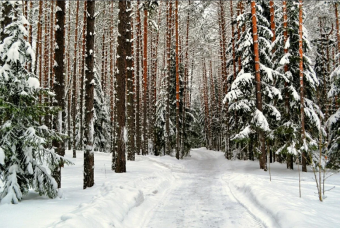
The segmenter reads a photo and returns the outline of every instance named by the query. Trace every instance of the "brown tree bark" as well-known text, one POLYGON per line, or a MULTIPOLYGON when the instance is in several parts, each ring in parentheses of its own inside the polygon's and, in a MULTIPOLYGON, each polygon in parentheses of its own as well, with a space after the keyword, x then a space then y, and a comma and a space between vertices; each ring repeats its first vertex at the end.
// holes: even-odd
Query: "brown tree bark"
POLYGON ((80 120, 79 129, 80 134, 79 141, 79 149, 82 150, 84 149, 83 142, 83 136, 84 138, 83 129, 84 131, 83 124, 83 119, 84 113, 83 115, 84 105, 84 87, 85 67, 85 61, 86 41, 87 21, 87 14, 86 12, 87 8, 87 4, 88 0, 84 1, 84 10, 83 21, 82 48, 82 57, 81 55, 82 66, 80 76, 80 108, 79 106, 80 111, 79 122, 80 120))
POLYGON ((171 146, 170 145, 170 86, 171 66, 171 38, 172 32, 171 34, 172 28, 172 19, 171 21, 172 13, 172 2, 170 1, 168 2, 167 21, 167 49, 167 77, 166 84, 167 92, 166 97, 167 95, 166 104, 166 111, 165 118, 166 116, 165 124, 166 128, 165 139, 165 154, 170 155, 171 146))
POLYGON ((179 159, 180 147, 180 137, 179 118, 179 109, 180 95, 179 86, 180 88, 179 73, 179 28, 178 23, 179 25, 178 18, 178 0, 176 0, 175 3, 175 21, 176 41, 176 86, 176 158, 179 159))
MULTIPOLYGON (((45 46, 45 51, 49 52, 49 87, 52 88, 54 87, 53 82, 54 84, 54 67, 53 67, 55 56, 55 52, 48 50, 53 50, 55 47, 55 40, 56 38, 54 34, 55 32, 55 18, 56 20, 55 13, 55 7, 56 1, 51 1, 50 22, 50 39, 49 37, 50 44, 49 42, 50 47, 46 49, 46 47, 45 46)), ((47 123, 49 123, 52 128, 52 117, 50 116, 47 123)), ((53 104, 53 99, 51 96, 50 101, 50 103, 53 104)), ((48 74, 44 77, 48 78, 48 74)), ((48 84, 47 79, 46 82, 48 84)), ((65 14, 67 13, 65 12, 64 12, 65 14)), ((48 103, 48 101, 45 102, 48 103)), ((64 128, 64 126, 61 127, 64 128)), ((65 30, 64 33, 65 35, 65 30)), ((64 120, 63 123, 64 125, 64 120)))
MULTIPOLYGON (((336 22, 337 38, 337 50, 339 54, 340 52, 340 31, 339 20, 338 7, 338 3, 336 3, 338 2, 334 3, 335 11, 336 22)), ((340 101, 338 96, 336 96, 335 99, 335 107, 336 111, 338 109, 340 105, 340 101)), ((340 57, 339 59, 339 65, 340 63, 340 57)))
MULTIPOLYGON (((33 28, 32 24, 33 23, 29 23, 29 29, 28 27, 29 36, 28 34, 29 38, 30 39, 28 39, 31 46, 32 46, 33 32, 33 28)), ((29 15, 27 19, 30 22, 31 22, 33 14, 33 1, 30 1, 29 10, 29 15)), ((32 72, 32 64, 33 63, 29 62, 28 67, 28 71, 31 72, 32 72)), ((34 60, 37 61, 37 59, 34 60)))
MULTIPOLYGON (((115 171, 116 155, 116 147, 115 149, 116 143, 116 136, 115 109, 114 100, 115 102, 115 97, 114 92, 115 94, 115 87, 114 89, 115 81, 114 83, 115 78, 114 73, 114 59, 113 40, 114 40, 113 31, 114 20, 112 16, 110 22, 110 107, 111 113, 110 111, 111 127, 111 144, 112 162, 111 169, 115 171)), ((113 14, 114 8, 114 3, 112 0, 110 7, 110 13, 113 14)))
MULTIPOLYGON (((227 94, 228 92, 228 85, 227 76, 228 76, 226 63, 227 59, 226 52, 226 29, 225 14, 222 0, 220 0, 219 4, 220 6, 220 33, 221 59, 221 63, 222 67, 221 71, 223 90, 223 95, 227 94)), ((231 157, 229 151, 229 124, 228 109, 229 105, 227 100, 224 106, 224 114, 225 112, 224 120, 224 124, 225 130, 224 134, 225 144, 225 155, 228 159, 231 157)), ((233 35, 232 36, 232 44, 233 60, 234 80, 236 77, 236 72, 235 57, 234 59, 235 53, 235 47, 233 35)), ((231 15, 233 14, 232 11, 232 1, 231 4, 231 15)), ((232 35, 233 33, 233 24, 232 26, 232 35)))
MULTIPOLYGON (((288 21, 287 12, 286 1, 284 1, 282 2, 283 6, 283 18, 284 38, 284 43, 285 47, 286 47, 286 43, 288 40, 288 21)), ((287 118, 289 115, 289 94, 287 90, 288 90, 288 84, 289 83, 285 82, 285 114, 287 118)), ((288 64, 285 64, 284 68, 284 72, 287 73, 289 69, 287 68, 289 67, 288 64)), ((284 53, 287 54, 288 52, 288 48, 285 48, 284 49, 284 53)))
MULTIPOLYGON (((133 42, 132 29, 133 29, 132 25, 133 21, 131 18, 130 13, 124 17, 128 17, 128 21, 130 22, 130 25, 126 25, 127 28, 124 46, 126 47, 125 51, 126 59, 126 87, 127 91, 126 92, 127 96, 126 97, 127 101, 126 105, 126 109, 127 128, 126 126, 127 136, 126 148, 127 154, 127 159, 133 161, 135 160, 135 148, 134 143, 135 131, 134 120, 135 122, 134 113, 134 90, 133 59, 133 42)), ((131 7, 131 2, 128 0, 126 6, 129 10, 131 7)))
MULTIPOLYGON (((303 7, 303 1, 301 0, 299 2, 299 48, 300 62, 299 66, 300 70, 300 101, 301 121, 301 134, 302 142, 305 144, 306 139, 305 130, 304 105, 304 92, 303 71, 303 7)), ((307 172, 306 160, 307 152, 303 150, 302 155, 302 172, 307 172)))
POLYGON ((231 0, 230 3, 230 8, 232 23, 231 27, 232 29, 232 33, 231 37, 232 43, 232 49, 233 65, 233 80, 235 80, 237 75, 236 66, 236 62, 235 45, 235 34, 233 20, 233 1, 231 0))
MULTIPOLYGON (((56 132, 63 133, 62 125, 63 120, 65 116, 65 107, 64 94, 65 90, 64 81, 64 72, 65 68, 64 63, 65 41, 65 27, 64 29, 65 21, 65 1, 57 1, 56 22, 55 39, 56 43, 55 54, 55 60, 56 64, 54 65, 55 79, 54 87, 54 91, 56 95, 54 101, 55 101, 53 105, 62 109, 57 113, 59 114, 54 116, 53 125, 56 132)), ((58 155, 63 156, 65 155, 64 141, 60 141, 53 139, 53 147, 55 147, 58 155)), ((62 164, 58 164, 53 173, 53 175, 57 183, 59 189, 61 186, 61 174, 60 170, 62 164)))
POLYGON ((94 124, 94 84, 94 61, 95 57, 94 48, 95 35, 94 31, 95 27, 95 1, 87 1, 86 7, 87 14, 87 18, 86 47, 86 59, 85 57, 86 67, 85 73, 86 79, 85 110, 85 130, 86 146, 84 154, 84 174, 83 189, 94 186, 94 157, 93 146, 94 124))
POLYGON ((72 105, 73 103, 72 109, 73 135, 72 140, 73 138, 73 158, 76 158, 76 125, 77 105, 77 83, 78 67, 77 69, 78 63, 77 52, 78 52, 77 48, 78 42, 78 30, 79 12, 79 8, 80 2, 81 1, 77 0, 76 11, 75 33, 74 40, 74 47, 73 66, 73 78, 72 105))
MULTIPOLYGON (((35 60, 34 74, 37 74, 37 65, 39 61, 39 68, 40 66, 39 73, 39 79, 40 85, 44 85, 42 83, 41 64, 41 60, 42 50, 41 46, 42 34, 42 11, 43 1, 39 1, 39 5, 38 22, 37 34, 36 49, 36 58, 35 56, 36 62, 35 60)), ((41 101, 41 96, 40 98, 40 103, 41 101)))
MULTIPOLYGON (((260 66, 259 51, 258 36, 257 29, 256 8, 256 4, 255 0, 252 0, 251 3, 252 24, 253 28, 253 37, 255 65, 255 70, 256 92, 256 105, 258 110, 262 112, 262 98, 261 85, 260 66)), ((261 130, 259 130, 258 135, 259 135, 260 145, 260 151, 261 151, 259 163, 260 163, 260 168, 265 170, 266 171, 267 170, 265 145, 264 132, 261 130)))
POLYGON ((116 82, 117 80, 117 110, 117 137, 117 151, 116 168, 115 173, 121 173, 126 172, 125 147, 124 131, 125 127, 125 85, 127 74, 131 74, 132 72, 130 68, 132 65, 131 53, 131 27, 130 20, 131 22, 130 11, 131 5, 131 1, 125 1, 121 0, 119 3, 119 12, 118 19, 119 17, 118 31, 120 35, 118 38, 117 54, 119 57, 117 60, 117 66, 118 70, 117 77, 116 82))
POLYGON ((210 112, 208 88, 207 75, 206 65, 206 61, 207 60, 203 59, 203 97, 205 109, 205 125, 206 137, 206 141, 207 149, 211 149, 211 119, 210 112))
MULTIPOLYGON (((36 59, 35 63, 34 74, 36 74, 38 64, 37 66, 38 61, 39 63, 39 81, 41 86, 43 86, 42 69, 42 15, 43 1, 39 1, 39 5, 38 28, 37 34, 36 49, 36 59)), ((42 96, 40 93, 39 98, 40 103, 42 103, 42 96)))
POLYGON ((140 71, 140 58, 141 46, 140 48, 141 40, 141 20, 139 7, 140 3, 140 0, 137 0, 137 10, 136 8, 137 14, 137 26, 136 37, 137 35, 136 44, 136 64, 135 62, 136 68, 136 87, 135 85, 136 91, 136 129, 135 127, 136 135, 136 150, 138 155, 140 155, 141 145, 141 140, 140 111, 140 76, 141 78, 140 71))
POLYGON ((147 7, 148 6, 144 5, 144 29, 143 36, 144 34, 143 53, 143 105, 143 145, 142 154, 144 155, 148 154, 148 146, 147 117, 148 98, 148 63, 147 59, 148 55, 148 12, 147 7))
MULTIPOLYGON (((44 75, 43 84, 45 89, 54 87, 49 84, 49 74, 50 74, 49 70, 50 64, 49 66, 49 61, 52 61, 52 54, 54 52, 49 50, 53 50, 54 47, 49 42, 49 40, 53 40, 54 32, 52 29, 53 24, 52 19, 54 17, 53 13, 46 10, 45 11, 44 16, 44 54, 43 61, 44 65, 43 74, 44 75), (49 25, 50 27, 50 33, 49 30, 49 25), (51 19, 49 17, 50 15, 51 19)), ((46 115, 44 121, 46 126, 51 127, 50 120, 50 115, 46 115)), ((45 105, 49 105, 49 98, 45 95, 44 100, 45 105)), ((49 1, 45 1, 45 9, 47 9, 48 9, 49 5, 49 1)), ((51 3, 51 7, 52 9, 53 2, 52 0, 51 3)))
POLYGON ((67 138, 68 146, 68 150, 71 150, 71 110, 72 92, 70 84, 71 82, 70 62, 71 44, 70 34, 71 30, 71 8, 69 3, 68 8, 69 8, 68 13, 68 23, 67 28, 68 26, 67 33, 67 57, 66 56, 67 62, 67 74, 66 72, 67 78, 67 84, 66 86, 68 90, 67 93, 67 103, 68 101, 67 108, 67 130, 68 140, 67 138))

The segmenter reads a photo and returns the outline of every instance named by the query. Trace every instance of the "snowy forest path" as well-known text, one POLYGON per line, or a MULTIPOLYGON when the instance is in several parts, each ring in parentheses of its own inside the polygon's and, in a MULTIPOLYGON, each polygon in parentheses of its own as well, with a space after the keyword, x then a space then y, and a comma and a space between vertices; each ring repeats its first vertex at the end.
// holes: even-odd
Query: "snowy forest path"
MULTIPOLYGON (((191 152, 192 156, 187 162, 184 169, 172 169, 173 175, 177 178, 172 189, 151 213, 153 213, 142 226, 148 228, 169 227, 173 228, 177 227, 196 228, 200 227, 204 228, 211 227, 264 227, 264 225, 236 200, 230 190, 224 178, 226 174, 225 162, 224 161, 223 153, 209 151, 202 149, 196 149, 191 152)), ((233 171, 230 168, 230 175, 233 171)))

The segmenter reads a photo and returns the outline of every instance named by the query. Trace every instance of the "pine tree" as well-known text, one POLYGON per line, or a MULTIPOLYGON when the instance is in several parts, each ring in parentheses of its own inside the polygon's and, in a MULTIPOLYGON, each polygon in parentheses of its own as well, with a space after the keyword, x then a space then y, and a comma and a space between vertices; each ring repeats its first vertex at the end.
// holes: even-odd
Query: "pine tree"
POLYGON ((95 0, 89 1, 87 0, 86 9, 87 14, 87 18, 86 45, 86 69, 85 71, 86 81, 85 108, 85 125, 86 123, 85 132, 86 146, 84 154, 84 174, 83 189, 94 186, 94 154, 93 150, 94 136, 94 98, 95 76, 94 78, 95 70, 94 63, 95 59, 94 46, 94 40, 95 32, 94 34, 95 24, 95 0))
MULTIPOLYGON (((56 95, 53 104, 56 107, 60 108, 58 115, 54 115, 53 125, 56 132, 62 134, 64 130, 64 121, 66 116, 65 109, 65 100, 64 96, 65 90, 65 80, 64 75, 65 65, 64 61, 65 43, 65 12, 65 1, 57 1, 57 9, 56 14, 57 24, 57 28, 55 32, 55 38, 56 42, 55 51, 55 60, 56 64, 54 66, 55 77, 55 81, 53 87, 54 91, 56 95)), ((63 156, 65 155, 65 147, 64 143, 59 140, 53 140, 53 146, 56 148, 58 155, 63 156)), ((53 175, 56 180, 58 184, 58 188, 62 187, 61 186, 61 172, 60 168, 62 164, 54 170, 53 175)))
MULTIPOLYGON (((52 198, 56 197, 58 193, 58 186, 56 181, 51 175, 51 171, 58 167, 61 161, 61 157, 56 153, 55 149, 50 147, 52 140, 61 140, 61 135, 49 129, 47 126, 39 124, 40 118, 47 115, 46 108, 38 103, 39 93, 43 92, 47 96, 49 90, 43 90, 40 86, 38 78, 23 67, 28 62, 34 63, 34 54, 29 42, 24 39, 28 34, 24 26, 27 22, 23 15, 20 13, 18 1, 4 2, 11 9, 8 16, 13 20, 5 27, 4 34, 0 47, 0 54, 3 65, 0 66, 0 95, 0 122, 1 126, 0 137, 0 178, 4 180, 4 186, 0 196, 1 203, 18 203, 31 187, 41 195, 46 195, 52 198)), ((49 109, 54 112, 56 109, 49 109)))
POLYGON ((127 134, 125 126, 126 117, 125 110, 126 103, 125 100, 125 89, 127 74, 132 71, 131 40, 131 25, 130 23, 131 19, 130 15, 131 5, 131 1, 119 1, 119 18, 118 31, 120 35, 118 38, 118 42, 117 53, 119 57, 117 60, 116 88, 117 94, 116 110, 117 112, 117 151, 116 166, 115 173, 122 173, 126 172, 126 168, 125 145, 127 141, 127 134))

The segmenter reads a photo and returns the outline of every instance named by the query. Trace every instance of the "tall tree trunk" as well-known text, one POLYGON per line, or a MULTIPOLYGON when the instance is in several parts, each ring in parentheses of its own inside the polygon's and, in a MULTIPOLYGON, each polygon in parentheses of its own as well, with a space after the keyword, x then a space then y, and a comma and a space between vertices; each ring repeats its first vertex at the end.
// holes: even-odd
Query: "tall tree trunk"
POLYGON ((80 108, 79 125, 79 149, 82 150, 84 149, 83 142, 84 142, 83 137, 84 136, 83 131, 84 130, 83 125, 83 119, 84 113, 83 115, 84 105, 84 87, 85 67, 85 62, 86 40, 87 20, 87 2, 89 1, 85 0, 84 3, 83 27, 82 46, 82 57, 81 55, 82 66, 80 76, 80 103, 79 110, 80 108))
POLYGON ((140 46, 141 40, 141 20, 139 7, 140 3, 140 0, 137 0, 137 29, 136 34, 137 38, 136 45, 137 45, 136 50, 136 130, 135 128, 136 134, 136 150, 138 155, 140 155, 141 146, 141 142, 140 117, 140 54, 141 50, 140 46))
MULTIPOLYGON (((134 122, 135 121, 134 114, 134 88, 133 83, 134 85, 133 70, 133 50, 132 46, 133 44, 132 29, 133 29, 132 25, 133 19, 132 21, 129 13, 127 16, 131 26, 127 25, 128 30, 126 33, 127 37, 125 39, 129 40, 124 43, 124 45, 126 48, 126 77, 127 78, 126 83, 127 83, 126 88, 127 89, 126 93, 127 103, 126 102, 127 115, 126 120, 127 118, 127 144, 126 142, 127 159, 133 161, 135 160, 135 154, 134 139, 135 135, 134 122)), ((128 12, 131 7, 131 3, 132 2, 128 1, 127 6, 128 12)))
POLYGON ((233 64, 233 80, 235 80, 237 75, 236 66, 236 62, 235 45, 235 34, 233 20, 233 1, 231 0, 230 3, 230 7, 232 22, 232 26, 231 24, 232 30, 232 38, 231 36, 232 44, 232 48, 233 64))
MULTIPOLYGON (((50 44, 50 50, 54 50, 52 49, 55 48, 55 41, 56 37, 54 36, 55 28, 55 18, 56 20, 54 8, 55 8, 55 1, 51 1, 50 23, 50 40, 49 38, 50 44)), ((52 88, 53 88, 54 84, 54 66, 53 68, 55 56, 55 52, 49 51, 49 49, 46 50, 46 47, 45 50, 50 53, 49 57, 49 87, 52 88)), ((49 118, 49 119, 51 127, 52 127, 52 117, 49 118)), ((53 98, 50 98, 50 102, 52 105, 53 101, 53 98)), ((64 31, 64 44, 65 42, 65 29, 64 31)), ((48 78, 48 74, 44 77, 48 78)), ((64 12, 64 15, 66 15, 66 12, 64 12)), ((46 80, 46 84, 47 82, 48 80, 46 80)), ((63 74, 65 72, 64 70, 63 74)), ((64 126, 61 127, 64 128, 64 126)), ((48 102, 47 100, 46 103, 48 102)), ((65 117, 64 115, 63 118, 65 117)), ((63 123, 64 125, 64 120, 63 123)))
MULTIPOLYGON (((256 8, 256 4, 255 0, 252 0, 251 3, 252 22, 253 30, 253 38, 255 62, 255 67, 256 95, 256 105, 258 110, 262 112, 262 98, 261 85, 260 66, 259 51, 258 36, 257 29, 256 8)), ((261 150, 260 158, 259 163, 260 161, 260 168, 265 170, 266 171, 267 170, 266 157, 265 145, 264 132, 260 129, 258 133, 259 134, 260 146, 260 152, 261 150)))
POLYGON ((76 125, 77 105, 77 78, 78 72, 77 66, 78 61, 77 56, 78 49, 77 51, 78 39, 78 30, 79 12, 79 8, 80 2, 81 1, 77 0, 76 11, 75 33, 74 40, 74 47, 73 66, 73 82, 72 101, 72 105, 73 103, 72 109, 73 135, 72 140, 73 138, 73 158, 76 158, 76 125))
MULTIPOLYGON (((335 12, 336 22, 337 38, 337 43, 338 53, 340 53, 340 30, 339 21, 338 6, 338 2, 336 2, 335 4, 334 2, 335 12)), ((338 94, 335 98, 335 109, 337 110, 339 108, 340 102, 338 99, 339 99, 338 94)), ((340 63, 340 57, 339 59, 339 65, 340 63)))
POLYGON ((171 30, 172 25, 171 21, 172 13, 172 5, 171 1, 168 2, 167 21, 167 68, 167 72, 166 87, 167 91, 166 96, 167 96, 166 101, 166 111, 165 118, 166 116, 165 124, 166 128, 165 133, 165 153, 169 155, 170 155, 171 146, 170 145, 170 86, 171 66, 171 30))
POLYGON ((180 88, 179 73, 179 36, 178 17, 178 0, 176 0, 175 3, 175 20, 176 40, 176 158, 179 159, 180 145, 180 136, 179 119, 179 115, 180 115, 179 111, 180 95, 179 86, 180 88))
MULTIPOLYGON (((113 17, 111 17, 110 24, 110 74, 110 107, 111 113, 110 111, 111 129, 111 144, 112 162, 111 169, 115 171, 116 165, 115 167, 116 159, 116 130, 115 115, 116 117, 115 111, 115 107, 114 103, 115 99, 116 96, 114 95, 115 91, 114 84, 115 86, 114 64, 114 56, 113 43, 114 39, 113 30, 114 21, 113 17)), ((111 14, 113 14, 114 10, 114 3, 112 0, 110 7, 111 14)))
MULTIPOLYGON (((49 88, 50 87, 51 89, 48 79, 49 81, 49 60, 52 61, 52 56, 51 56, 53 52, 49 50, 54 48, 52 47, 50 42, 49 44, 49 40, 53 40, 54 31, 52 29, 53 23, 52 25, 52 20, 53 19, 49 20, 49 16, 50 12, 46 10, 49 6, 49 2, 45 1, 44 23, 44 55, 43 59, 44 65, 43 73, 44 75, 43 84, 45 89, 49 88), (48 25, 50 25, 50 34, 48 29, 49 29, 48 25)), ((50 122, 50 116, 46 114, 45 119, 45 125, 51 127, 50 122)), ((45 95, 44 100, 45 105, 48 105, 50 99, 46 96, 45 95)), ((54 17, 54 16, 51 10, 51 18, 54 17)), ((53 5, 53 1, 51 1, 51 5, 53 5)))
POLYGON ((95 35, 94 31, 95 27, 95 0, 92 1, 87 1, 87 5, 86 9, 87 13, 87 18, 86 49, 86 68, 85 72, 86 80, 85 108, 85 130, 86 146, 84 154, 84 176, 83 189, 94 186, 94 155, 93 146, 94 124, 94 67, 94 61, 95 57, 94 48, 95 35))
MULTIPOLYGON (((283 30, 284 38, 284 53, 287 54, 288 52, 288 47, 286 44, 288 40, 288 23, 287 8, 286 1, 283 1, 283 9, 282 7, 283 13, 283 24, 284 32, 283 30)), ((284 97, 284 114, 287 120, 288 118, 289 120, 289 97, 288 86, 289 86, 287 82, 285 82, 284 97)), ((287 169, 293 169, 293 155, 288 154, 287 157, 287 169)), ((289 65, 287 64, 284 65, 284 69, 285 75, 289 70, 289 65)))
POLYGON ((125 147, 124 130, 125 132, 125 84, 127 75, 132 73, 131 69, 132 63, 131 52, 131 25, 130 23, 131 19, 130 14, 131 2, 127 1, 119 0, 119 18, 118 31, 120 35, 118 38, 117 54, 119 57, 117 61, 117 66, 118 70, 117 77, 117 110, 117 135, 118 133, 117 142, 117 151, 116 168, 115 173, 121 173, 126 172, 125 147))
MULTIPOLYGON (((287 10, 286 1, 283 1, 283 19, 284 37, 284 44, 285 42, 284 53, 287 54, 288 52, 288 48, 286 44, 288 40, 288 23, 287 10)), ((289 83, 285 82, 285 114, 288 119, 289 113, 289 94, 287 90, 288 90, 288 84, 289 83)), ((284 67, 284 72, 287 73, 289 69, 287 68, 289 67, 288 64, 285 64, 284 67)))
MULTIPOLYGON (((56 43, 55 54, 55 60, 56 64, 54 65, 55 79, 54 87, 54 91, 56 95, 54 101, 54 106, 59 107, 61 110, 57 113, 59 114, 54 116, 53 126, 56 132, 63 133, 63 121, 65 118, 65 105, 64 94, 65 90, 64 81, 64 73, 65 67, 64 63, 65 41, 65 27, 64 29, 65 21, 65 1, 57 1, 56 22, 55 39, 56 43)), ((65 149, 63 141, 53 140, 53 145, 56 149, 58 155, 63 156, 65 155, 65 149)), ((58 164, 56 168, 53 173, 53 175, 58 185, 58 188, 61 188, 61 174, 60 170, 62 164, 58 164)))
MULTIPOLYGON (((220 8, 220 26, 221 44, 220 42, 221 48, 221 53, 222 77, 223 93, 224 95, 228 93, 227 68, 226 63, 227 59, 226 52, 226 26, 224 9, 222 0, 220 0, 220 4, 219 2, 220 8)), ((227 99, 224 105, 224 110, 225 114, 224 118, 225 138, 225 157, 229 159, 231 157, 229 153, 229 126, 228 107, 229 105, 227 99)), ((234 39, 233 37, 232 39, 232 48, 233 56, 235 56, 235 48, 234 39)), ((236 72, 235 59, 233 58, 234 79, 235 77, 236 79, 236 72)), ((231 4, 231 14, 233 14, 232 11, 232 1, 231 4)), ((233 24, 232 26, 232 34, 233 32, 233 24)))
POLYGON ((146 4, 144 7, 144 34, 143 55, 143 104, 144 102, 143 109, 143 152, 142 150, 143 155, 149 154, 148 153, 148 142, 147 121, 147 117, 148 97, 148 66, 147 61, 148 51, 147 53, 148 45, 148 12, 146 4))
MULTIPOLYGON (((43 5, 43 1, 39 1, 39 14, 38 31, 36 45, 37 46, 36 55, 37 56, 39 56, 39 60, 38 58, 36 58, 37 60, 35 63, 35 75, 36 73, 38 64, 37 66, 38 61, 39 63, 39 81, 41 86, 44 86, 43 80, 42 69, 42 55, 43 53, 42 48, 43 50, 42 43, 42 16, 43 12, 42 11, 43 5)), ((40 94, 39 99, 39 100, 42 105, 42 94, 40 94)), ((40 121, 41 123, 41 120, 40 121)))
POLYGON ((205 109, 205 123, 206 135, 206 139, 207 149, 211 149, 211 125, 210 120, 211 122, 210 113, 209 105, 208 90, 207 76, 206 67, 206 62, 204 58, 203 60, 203 97, 205 109))
POLYGON ((70 34, 71 28, 71 8, 69 3, 68 8, 69 8, 68 13, 68 27, 67 50, 67 74, 66 72, 67 78, 67 85, 66 85, 68 92, 67 90, 68 97, 67 95, 68 100, 67 111, 67 122, 68 146, 68 150, 71 150, 71 106, 72 96, 71 98, 72 93, 70 92, 72 92, 70 84, 71 82, 70 62, 71 44, 70 34))
MULTIPOLYGON (((303 71, 303 7, 303 1, 301 0, 299 2, 299 46, 300 62, 299 66, 300 70, 300 99, 301 119, 301 135, 303 144, 306 144, 305 126, 304 109, 304 92, 303 71)), ((308 151, 303 150, 302 155, 302 170, 303 172, 307 172, 306 160, 307 152, 308 151)))
MULTIPOLYGON (((33 9, 34 11, 33 6, 33 1, 30 1, 29 12, 30 12, 29 15, 29 20, 27 17, 27 19, 29 22, 29 42, 32 47, 33 33, 33 27, 31 21, 32 19, 33 21, 33 9)), ((32 64, 30 61, 28 67, 29 72, 32 72, 33 68, 32 70, 32 64)), ((37 61, 37 59, 34 60, 37 61)))

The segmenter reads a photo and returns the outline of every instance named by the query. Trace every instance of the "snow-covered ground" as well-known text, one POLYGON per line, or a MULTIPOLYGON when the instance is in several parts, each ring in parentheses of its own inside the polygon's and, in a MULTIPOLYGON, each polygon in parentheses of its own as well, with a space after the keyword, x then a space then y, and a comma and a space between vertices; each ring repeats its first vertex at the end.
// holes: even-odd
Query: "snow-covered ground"
POLYGON ((51 200, 31 192, 17 205, 0 205, 0 227, 26 227, 110 227, 143 228, 232 227, 340 227, 340 174, 330 177, 326 183, 326 188, 336 187, 331 191, 326 193, 327 197, 323 203, 318 201, 315 184, 312 172, 302 173, 302 198, 299 198, 298 181, 298 170, 287 170, 284 164, 275 163, 271 165, 272 181, 270 182, 268 173, 258 169, 258 162, 246 161, 227 161, 221 152, 209 151, 205 149, 196 149, 191 151, 191 157, 177 161, 174 157, 137 156, 136 161, 127 163, 127 173, 117 174, 111 171, 111 154, 95 153, 95 186, 86 190, 82 190, 82 173, 83 157, 81 152, 77 152, 77 159, 71 158, 71 151, 67 151, 67 157, 76 164, 62 169, 62 183, 63 197, 51 200))

